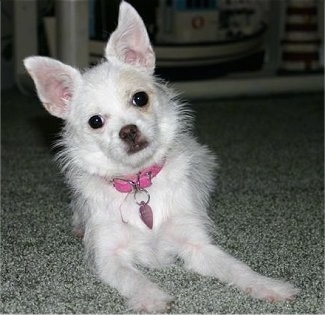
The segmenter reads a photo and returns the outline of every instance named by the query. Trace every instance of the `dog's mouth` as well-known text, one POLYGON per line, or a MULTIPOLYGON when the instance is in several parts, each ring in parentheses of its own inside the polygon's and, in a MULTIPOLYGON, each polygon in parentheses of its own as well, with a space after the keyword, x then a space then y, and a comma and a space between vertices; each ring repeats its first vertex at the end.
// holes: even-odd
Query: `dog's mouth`
POLYGON ((129 154, 133 154, 138 152, 144 149, 149 145, 148 141, 144 140, 143 141, 135 142, 137 143, 128 144, 127 153, 129 154))

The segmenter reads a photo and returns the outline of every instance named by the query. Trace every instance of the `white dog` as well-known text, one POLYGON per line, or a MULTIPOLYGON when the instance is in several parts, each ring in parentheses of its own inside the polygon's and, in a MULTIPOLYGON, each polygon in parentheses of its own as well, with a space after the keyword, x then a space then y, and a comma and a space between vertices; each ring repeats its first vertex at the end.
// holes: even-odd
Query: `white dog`
POLYGON ((74 195, 72 204, 74 232, 82 235, 87 255, 93 264, 100 279, 116 289, 128 299, 128 306, 135 311, 158 312, 167 310, 172 297, 150 281, 136 268, 137 264, 152 267, 158 267, 171 262, 177 257, 183 259, 185 268, 207 276, 211 276, 238 287, 256 298, 274 301, 291 299, 299 292, 292 285, 260 275, 213 244, 207 228, 211 225, 207 213, 209 195, 214 186, 215 158, 208 148, 199 144, 191 134, 191 118, 188 112, 171 91, 154 77, 155 57, 143 22, 135 9, 125 2, 121 2, 118 27, 112 34, 105 49, 106 61, 81 74, 78 70, 53 59, 39 56, 25 58, 24 64, 34 81, 40 99, 46 109, 53 115, 66 121, 59 144, 63 149, 58 157, 74 195))

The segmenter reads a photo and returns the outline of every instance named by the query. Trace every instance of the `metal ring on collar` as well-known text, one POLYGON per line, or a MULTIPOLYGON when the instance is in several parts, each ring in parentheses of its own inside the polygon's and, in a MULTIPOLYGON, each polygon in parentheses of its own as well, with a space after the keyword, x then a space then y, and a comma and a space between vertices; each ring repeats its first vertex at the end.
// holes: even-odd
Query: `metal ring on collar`
POLYGON ((139 205, 148 204, 150 200, 150 196, 149 192, 145 189, 141 188, 139 188, 135 190, 134 194, 134 198, 137 204, 139 205), (138 196, 141 194, 146 196, 144 196, 146 200, 147 201, 143 200, 139 200, 143 198, 139 198, 142 196, 138 196))

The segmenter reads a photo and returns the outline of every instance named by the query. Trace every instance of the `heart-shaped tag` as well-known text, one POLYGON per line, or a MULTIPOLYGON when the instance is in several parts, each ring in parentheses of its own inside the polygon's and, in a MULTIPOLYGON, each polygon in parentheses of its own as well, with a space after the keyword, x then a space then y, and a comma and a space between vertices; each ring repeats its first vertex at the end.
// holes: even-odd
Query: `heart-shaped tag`
POLYGON ((153 225, 153 213, 151 207, 143 201, 142 201, 139 209, 140 215, 140 216, 142 220, 148 227, 148 228, 152 229, 153 225))

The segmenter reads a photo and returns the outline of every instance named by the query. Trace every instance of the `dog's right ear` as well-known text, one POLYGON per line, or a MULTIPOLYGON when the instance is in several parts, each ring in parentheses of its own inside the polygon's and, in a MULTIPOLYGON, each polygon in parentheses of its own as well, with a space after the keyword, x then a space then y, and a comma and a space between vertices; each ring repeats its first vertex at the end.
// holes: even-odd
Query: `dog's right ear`
POLYGON ((71 100, 81 83, 81 75, 79 71, 54 59, 46 57, 35 56, 24 59, 24 65, 34 81, 39 98, 46 109, 49 113, 59 118, 66 119, 70 111, 71 100))
POLYGON ((108 60, 112 59, 116 59, 124 63, 136 66, 140 69, 152 74, 155 67, 155 57, 145 25, 142 19, 135 9, 131 5, 122 0, 119 10, 118 25, 115 31, 111 34, 105 50, 105 55, 108 60))

